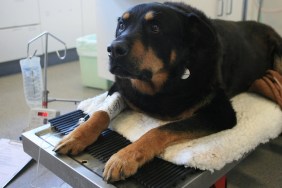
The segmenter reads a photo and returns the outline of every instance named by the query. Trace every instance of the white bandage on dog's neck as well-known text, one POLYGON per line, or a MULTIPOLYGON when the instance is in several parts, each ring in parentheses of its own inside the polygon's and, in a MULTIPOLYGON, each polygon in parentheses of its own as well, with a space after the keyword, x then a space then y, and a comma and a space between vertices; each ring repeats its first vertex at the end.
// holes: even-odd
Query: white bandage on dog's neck
POLYGON ((125 109, 126 105, 120 94, 121 93, 116 92, 111 95, 107 95, 107 97, 106 98, 98 109, 99 112, 99 110, 107 112, 109 116, 110 120, 111 120, 115 117, 122 111, 125 109))

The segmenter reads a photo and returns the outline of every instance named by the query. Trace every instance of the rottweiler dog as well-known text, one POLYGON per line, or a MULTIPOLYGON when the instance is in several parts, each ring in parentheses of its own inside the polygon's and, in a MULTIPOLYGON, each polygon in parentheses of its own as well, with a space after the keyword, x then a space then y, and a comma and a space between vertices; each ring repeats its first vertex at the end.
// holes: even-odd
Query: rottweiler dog
MULTIPOLYGON (((271 27, 251 21, 235 22, 209 19, 204 13, 186 4, 166 2, 168 3, 151 3, 138 5, 125 12, 118 20, 116 32, 116 38, 107 49, 109 54, 110 72, 115 75, 115 83, 108 93, 109 98, 114 93, 118 92, 127 107, 161 119, 169 120, 169 123, 157 128, 152 129, 135 142, 124 148, 112 156, 106 164, 103 175, 106 181, 117 181, 133 175, 142 165, 163 152, 166 147, 181 141, 197 138, 231 128, 236 125, 236 114, 230 102, 230 98, 237 94, 248 90, 249 86, 257 79, 262 77, 268 69, 273 69, 281 73, 282 69, 282 39, 271 27)), ((101 132, 106 129, 110 121, 110 115, 105 111, 101 110, 96 112, 84 123, 67 136, 53 150, 62 154, 76 154, 95 141, 101 132)))

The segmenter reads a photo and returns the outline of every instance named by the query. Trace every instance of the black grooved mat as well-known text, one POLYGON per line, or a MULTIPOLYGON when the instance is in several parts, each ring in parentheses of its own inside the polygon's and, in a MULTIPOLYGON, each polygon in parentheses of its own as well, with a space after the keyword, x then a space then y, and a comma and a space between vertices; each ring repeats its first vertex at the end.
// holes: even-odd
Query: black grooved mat
MULTIPOLYGON (((155 157, 152 161, 146 164, 138 170, 138 172, 132 177, 137 181, 144 186, 150 188, 167 188, 174 187, 188 176, 197 172, 197 170, 190 168, 186 168, 183 166, 179 166, 155 157)), ((105 163, 112 155, 118 151, 131 143, 127 139, 115 132, 108 129, 103 132, 95 143, 88 147, 87 146, 86 152, 101 161, 105 163)), ((85 117, 86 120, 90 117, 79 110, 73 112, 66 114, 50 120, 51 126, 58 132, 62 133, 63 135, 67 134, 76 127, 77 127, 79 119, 85 117)))

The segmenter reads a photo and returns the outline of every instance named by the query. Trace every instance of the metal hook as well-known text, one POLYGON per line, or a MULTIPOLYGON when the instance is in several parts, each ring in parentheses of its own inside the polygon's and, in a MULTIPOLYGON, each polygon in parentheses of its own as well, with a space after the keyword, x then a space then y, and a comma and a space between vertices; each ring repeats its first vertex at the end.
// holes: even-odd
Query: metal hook
POLYGON ((32 58, 36 55, 37 51, 36 49, 31 57, 29 54, 29 47, 30 43, 29 41, 27 48, 27 58, 31 59, 32 58))
POLYGON ((60 51, 56 51, 56 53, 59 59, 63 60, 64 59, 65 59, 67 51, 67 47, 65 43, 66 42, 64 42, 55 36, 50 33, 47 33, 59 42, 63 44, 65 48, 64 50, 64 54, 62 57, 59 52, 60 51))
POLYGON ((66 45, 64 45, 65 47, 63 56, 60 55, 59 51, 56 51, 56 53, 59 59, 61 60, 65 59, 67 51, 67 49, 66 45))
MULTIPOLYGON (((38 50, 35 50, 33 55, 32 56, 28 56, 27 58, 31 59, 36 55, 37 51, 38 50)), ((27 53, 29 54, 29 50, 27 53)))

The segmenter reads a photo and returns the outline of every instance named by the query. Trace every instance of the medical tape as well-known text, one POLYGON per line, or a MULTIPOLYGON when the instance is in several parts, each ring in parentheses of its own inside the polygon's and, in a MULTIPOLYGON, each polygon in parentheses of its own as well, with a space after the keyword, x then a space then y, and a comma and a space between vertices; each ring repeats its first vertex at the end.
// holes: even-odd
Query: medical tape
POLYGON ((125 109, 126 105, 120 94, 117 92, 116 92, 111 95, 108 95, 101 106, 97 109, 103 111, 105 111, 109 116, 110 120, 111 120, 115 117, 121 112, 125 109))

